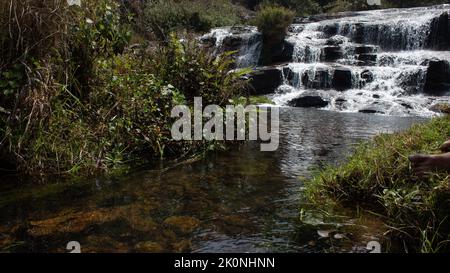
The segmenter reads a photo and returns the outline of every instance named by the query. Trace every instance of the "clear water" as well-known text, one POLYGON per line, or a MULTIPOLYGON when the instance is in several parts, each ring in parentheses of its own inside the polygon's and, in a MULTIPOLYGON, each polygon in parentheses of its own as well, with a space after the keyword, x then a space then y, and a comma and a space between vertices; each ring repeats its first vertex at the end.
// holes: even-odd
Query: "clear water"
POLYGON ((23 182, 13 177, 2 177, 0 185, 0 250, 15 252, 65 252, 67 241, 80 241, 83 252, 332 252, 363 251, 368 241, 377 240, 383 241, 384 226, 381 221, 370 215, 354 215, 354 209, 331 209, 314 207, 305 202, 302 192, 303 181, 311 176, 313 169, 326 164, 337 164, 343 161, 354 145, 379 133, 401 130, 424 120, 416 117, 395 117, 325 111, 309 109, 281 108, 281 142, 279 151, 268 153, 259 152, 259 144, 250 142, 225 152, 213 153, 200 161, 174 166, 161 163, 161 168, 144 169, 122 178, 101 178, 67 182, 56 179, 41 185, 38 181, 23 182), (327 238, 321 237, 330 230, 342 236, 327 238))

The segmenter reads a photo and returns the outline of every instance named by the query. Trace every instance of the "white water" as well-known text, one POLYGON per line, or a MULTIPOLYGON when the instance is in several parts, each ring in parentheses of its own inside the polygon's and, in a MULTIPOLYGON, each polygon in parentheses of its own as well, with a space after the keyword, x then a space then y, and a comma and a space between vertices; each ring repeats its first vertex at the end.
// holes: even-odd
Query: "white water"
MULTIPOLYGON (((290 27, 286 41, 294 45, 293 62, 278 66, 283 72, 283 83, 274 94, 270 96, 277 105, 284 106, 305 92, 312 90, 330 102, 326 110, 349 112, 357 112, 375 105, 381 109, 383 114, 401 116, 429 116, 437 114, 429 110, 435 103, 450 102, 450 89, 446 96, 432 96, 424 94, 424 90, 429 62, 433 60, 441 60, 450 63, 450 51, 435 51, 432 38, 433 25, 439 16, 450 10, 450 5, 434 6, 435 7, 367 11, 355 13, 351 16, 310 23, 294 24, 290 27), (351 89, 339 92, 333 89, 333 78, 335 71, 344 69, 351 72, 351 89), (337 52, 335 57, 327 51, 330 47, 337 52)), ((259 61, 262 47, 261 36, 254 27, 228 28, 215 29, 204 37, 215 37, 216 41, 215 47, 217 52, 225 50, 224 41, 227 37, 240 37, 242 41, 237 54, 237 68, 257 66, 259 61)))
POLYGON ((446 96, 435 97, 423 95, 429 60, 442 60, 450 62, 450 52, 427 50, 427 40, 430 34, 432 21, 450 8, 448 4, 440 7, 384 10, 361 12, 355 16, 304 24, 298 24, 291 26, 287 40, 295 45, 293 58, 294 62, 282 67, 284 78, 283 84, 274 95, 270 96, 277 105, 284 105, 311 89, 330 102, 329 106, 323 109, 347 112, 357 112, 375 104, 383 109, 384 113, 388 115, 404 116, 408 115, 425 116, 436 115, 428 109, 433 105, 440 102, 450 102, 450 97, 446 96), (311 87, 315 83, 303 83, 301 79, 306 76, 310 79, 315 79, 319 70, 322 74, 329 73, 325 80, 330 81, 336 68, 350 70, 352 75, 352 88, 343 92, 336 91, 329 87, 330 83, 324 83, 318 88, 311 87), (369 64, 359 62, 355 47, 372 46, 377 58, 375 62, 369 64), (342 56, 332 61, 327 60, 323 49, 328 46, 339 46, 342 56), (372 74, 373 82, 365 83, 361 76, 363 72, 372 74), (291 75, 287 79, 286 66, 291 75))

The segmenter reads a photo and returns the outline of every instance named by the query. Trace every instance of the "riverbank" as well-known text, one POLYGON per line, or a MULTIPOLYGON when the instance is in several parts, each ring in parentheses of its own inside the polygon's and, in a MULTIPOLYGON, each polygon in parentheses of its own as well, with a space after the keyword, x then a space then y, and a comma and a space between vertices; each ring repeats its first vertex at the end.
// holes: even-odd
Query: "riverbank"
POLYGON ((344 165, 338 167, 332 166, 326 168, 316 175, 314 179, 306 183, 306 191, 309 199, 316 203, 322 202, 325 200, 342 203, 349 207, 362 208, 382 217, 389 230, 386 234, 392 241, 392 247, 389 251, 414 252, 447 252, 450 246, 449 242, 450 222, 448 218, 450 211, 450 176, 445 173, 434 173, 427 179, 422 179, 414 175, 411 170, 408 156, 418 153, 434 154, 439 153, 439 146, 450 137, 450 116, 440 117, 436 118, 426 124, 416 125, 404 132, 391 135, 383 134, 376 137, 371 141, 360 144, 344 165))

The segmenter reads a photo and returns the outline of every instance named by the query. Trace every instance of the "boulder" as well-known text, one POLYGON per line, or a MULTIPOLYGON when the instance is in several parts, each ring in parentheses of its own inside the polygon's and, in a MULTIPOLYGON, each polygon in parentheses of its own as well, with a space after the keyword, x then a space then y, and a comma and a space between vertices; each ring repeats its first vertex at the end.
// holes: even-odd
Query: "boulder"
POLYGON ((373 82, 374 78, 374 76, 372 72, 368 70, 364 70, 360 75, 361 83, 361 87, 369 83, 373 82))
POLYGON ((249 93, 252 95, 265 95, 269 94, 274 93, 277 88, 282 84, 283 80, 283 76, 281 70, 275 67, 264 67, 256 70, 249 75, 250 83, 250 88, 249 93))
POLYGON ((450 66, 449 62, 441 60, 431 60, 429 64, 427 72, 426 80, 424 88, 424 92, 429 94, 436 95, 443 95, 450 90, 450 66))
POLYGON ((359 54, 358 56, 358 60, 362 62, 365 65, 375 65, 377 60, 377 55, 375 54, 369 54, 363 53, 365 54, 359 54))
POLYGON ((309 91, 304 93, 299 97, 289 102, 289 105, 293 107, 314 108, 320 108, 328 106, 329 102, 329 101, 323 98, 320 94, 320 93, 312 91, 309 91))
POLYGON ((241 36, 233 35, 232 36, 228 36, 223 39, 223 46, 224 50, 228 51, 232 51, 239 50, 243 44, 243 39, 241 36))
POLYGON ((302 81, 303 86, 304 86, 311 89, 330 89, 331 87, 330 82, 331 84, 330 77, 331 75, 327 69, 317 68, 317 69, 314 74, 315 74, 315 78, 310 78, 309 74, 306 72, 303 74, 301 79, 302 81))
POLYGON ((364 46, 359 46, 355 47, 354 52, 356 54, 364 54, 375 53, 377 50, 377 48, 373 46, 363 45, 364 46))
POLYGON ((338 91, 342 91, 347 90, 352 88, 352 74, 350 69, 342 68, 336 68, 334 72, 332 83, 332 87, 338 91))
POLYGON ((285 40, 278 49, 272 51, 270 57, 273 63, 293 62, 294 47, 294 44, 290 42, 285 40))
POLYGON ((431 24, 430 34, 427 39, 426 44, 427 48, 438 50, 446 50, 450 49, 450 24, 448 12, 444 12, 440 17, 434 18, 431 24))
POLYGON ((343 53, 342 49, 338 46, 327 46, 322 49, 322 57, 324 61, 328 62, 332 62, 337 60, 343 57, 343 53))
POLYGON ((387 110, 391 108, 392 105, 386 102, 375 102, 370 105, 362 108, 362 109, 359 110, 360 113, 375 114, 386 114, 387 110))

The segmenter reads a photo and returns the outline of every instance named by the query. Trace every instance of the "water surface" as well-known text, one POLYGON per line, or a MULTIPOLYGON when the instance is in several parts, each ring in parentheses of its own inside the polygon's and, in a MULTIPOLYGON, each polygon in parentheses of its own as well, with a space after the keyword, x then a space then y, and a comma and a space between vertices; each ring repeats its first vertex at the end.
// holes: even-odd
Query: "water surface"
POLYGON ((369 240, 382 240, 383 223, 374 217, 355 215, 352 209, 325 210, 305 204, 302 195, 303 181, 311 176, 311 171, 319 166, 341 163, 355 144, 377 134, 401 130, 424 119, 409 117, 394 117, 349 113, 340 113, 309 109, 281 108, 280 147, 276 152, 260 152, 258 143, 247 143, 225 152, 212 153, 200 161, 163 170, 142 170, 122 178, 102 178, 72 182, 54 181, 50 184, 22 183, 11 177, 3 177, 0 186, 0 250, 16 252, 65 252, 67 241, 80 241, 83 252, 326 252, 333 251, 346 252, 363 250, 369 240), (331 229, 331 238, 324 238, 331 229))

